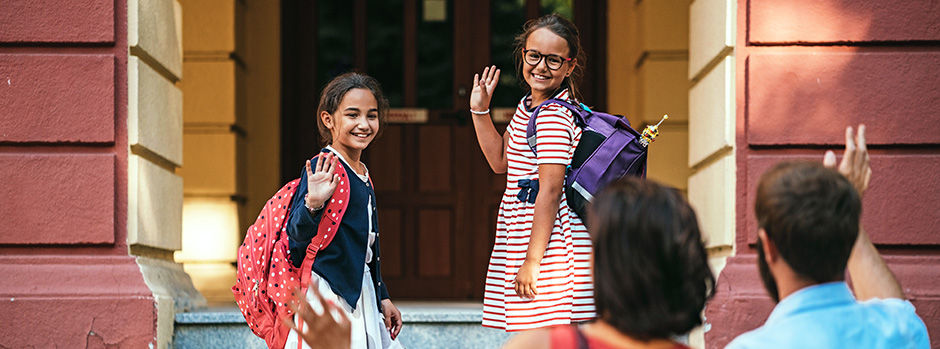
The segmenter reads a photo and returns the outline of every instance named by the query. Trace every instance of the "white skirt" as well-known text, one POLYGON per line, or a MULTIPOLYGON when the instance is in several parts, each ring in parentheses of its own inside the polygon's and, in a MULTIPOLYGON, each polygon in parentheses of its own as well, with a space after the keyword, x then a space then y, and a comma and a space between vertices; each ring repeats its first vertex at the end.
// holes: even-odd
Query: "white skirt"
MULTIPOLYGON (((371 278, 370 269, 367 264, 364 269, 361 293, 354 312, 343 298, 333 292, 327 280, 311 271, 311 283, 306 294, 306 299, 318 314, 323 312, 310 288, 315 287, 326 300, 334 302, 345 314, 351 323, 351 348, 366 348, 370 349, 403 348, 397 339, 392 340, 376 303, 376 293, 371 278)), ((298 348, 298 334, 291 330, 284 349, 298 348)), ((299 320, 295 314, 294 321, 300 325, 299 320)), ((302 348, 307 349, 312 348, 304 343, 302 348)))

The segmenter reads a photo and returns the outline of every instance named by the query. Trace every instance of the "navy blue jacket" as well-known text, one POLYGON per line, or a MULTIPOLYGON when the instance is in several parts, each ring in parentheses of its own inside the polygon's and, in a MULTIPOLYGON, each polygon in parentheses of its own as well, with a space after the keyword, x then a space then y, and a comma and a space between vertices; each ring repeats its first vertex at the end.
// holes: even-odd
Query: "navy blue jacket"
MULTIPOLYGON (((368 240, 368 213, 366 209, 370 200, 372 205, 372 227, 376 237, 375 242, 371 248, 373 257, 369 264, 371 276, 376 293, 376 302, 381 310, 381 300, 390 298, 385 285, 381 280, 380 263, 380 246, 375 193, 369 182, 364 182, 342 161, 338 161, 346 171, 350 186, 349 202, 337 233, 329 245, 318 252, 312 267, 313 271, 327 280, 334 292, 343 298, 354 310, 360 297, 368 240)), ((311 215, 304 205, 304 198, 308 192, 306 171, 302 170, 300 181, 292 201, 287 230, 289 236, 291 261, 294 266, 299 268, 303 261, 307 247, 317 232, 320 219, 326 209, 318 211, 311 215)))

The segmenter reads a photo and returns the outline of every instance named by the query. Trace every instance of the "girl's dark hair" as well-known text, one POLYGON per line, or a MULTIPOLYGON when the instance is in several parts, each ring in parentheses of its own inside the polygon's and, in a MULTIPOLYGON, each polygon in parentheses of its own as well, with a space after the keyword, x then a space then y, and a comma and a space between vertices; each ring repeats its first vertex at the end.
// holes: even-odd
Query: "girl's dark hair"
POLYGON ((686 333, 703 322, 700 314, 706 303, 714 294, 716 281, 709 267, 707 255, 694 211, 677 191, 654 182, 628 176, 604 189, 595 199, 589 219, 594 249, 594 298, 598 316, 625 334, 641 340, 666 339, 670 336, 686 333))
POLYGON ((364 89, 370 91, 377 101, 379 114, 378 118, 380 126, 376 136, 381 135, 385 125, 389 108, 389 104, 383 93, 380 85, 377 80, 370 76, 354 72, 348 72, 334 78, 325 86, 320 95, 319 106, 316 115, 318 129, 320 136, 322 145, 328 145, 332 143, 332 135, 329 129, 325 125, 320 115, 325 111, 332 115, 337 111, 343 98, 350 90, 357 89, 364 89))
POLYGON ((513 55, 517 77, 524 90, 529 90, 530 87, 523 77, 522 70, 525 64, 522 52, 526 47, 526 42, 530 34, 541 28, 546 28, 562 38, 567 42, 569 50, 569 56, 576 59, 575 67, 571 75, 565 78, 562 83, 562 86, 567 86, 569 90, 569 95, 576 100, 580 100, 581 96, 578 87, 580 84, 583 73, 583 67, 586 61, 585 55, 580 43, 580 38, 578 29, 574 24, 562 16, 556 13, 552 13, 528 21, 524 24, 522 32, 516 36, 513 43, 514 47, 513 55))

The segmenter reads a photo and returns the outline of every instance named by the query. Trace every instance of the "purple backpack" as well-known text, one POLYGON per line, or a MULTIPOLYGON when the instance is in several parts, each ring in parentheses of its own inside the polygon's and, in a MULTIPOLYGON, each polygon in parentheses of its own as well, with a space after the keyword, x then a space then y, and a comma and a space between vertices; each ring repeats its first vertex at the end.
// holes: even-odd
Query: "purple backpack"
POLYGON ((569 109, 574 117, 576 125, 582 129, 582 134, 571 163, 567 168, 564 188, 568 205, 586 222, 588 203, 592 201, 595 194, 608 184, 628 175, 645 177, 646 170, 648 142, 643 142, 640 134, 632 128, 628 120, 622 116, 593 111, 583 104, 576 106, 565 100, 557 99, 549 99, 538 106, 529 120, 525 136, 532 151, 536 153, 536 118, 541 108, 547 104, 556 103, 569 109))

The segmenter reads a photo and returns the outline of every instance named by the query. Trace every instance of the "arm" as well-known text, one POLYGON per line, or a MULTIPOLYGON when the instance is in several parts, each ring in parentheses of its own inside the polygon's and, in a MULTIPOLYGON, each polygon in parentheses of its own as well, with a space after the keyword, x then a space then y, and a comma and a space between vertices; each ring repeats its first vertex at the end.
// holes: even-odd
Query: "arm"
POLYGON ((551 236, 559 209, 563 187, 566 166, 557 164, 541 164, 539 168, 539 193, 536 199, 533 218, 533 223, 525 260, 520 268, 515 280, 515 290, 520 297, 531 298, 538 294, 536 284, 539 274, 540 264, 551 236))
POLYGON ((869 238, 867 232, 860 227, 859 236, 854 246, 848 262, 848 267, 857 300, 866 300, 874 298, 886 299, 891 298, 906 299, 901 286, 869 238))
MULTIPOLYGON (((873 298, 905 298, 903 291, 895 276, 888 267, 871 241, 867 233, 860 225, 859 234, 848 261, 848 267, 856 295, 857 300, 865 300, 873 298)), ((846 128, 846 148, 841 162, 837 170, 848 178, 858 192, 861 197, 867 189, 872 172, 870 167, 869 158, 864 135, 865 126, 860 124, 857 136, 853 137, 852 127, 846 128)), ((835 154, 830 151, 825 154, 824 163, 827 167, 835 168, 835 154)))
MULTIPOLYGON (((478 141, 486 159, 495 173, 505 173, 508 169, 508 163, 506 152, 508 141, 508 133, 500 135, 492 121, 490 113, 484 114, 471 114, 478 141)), ((493 66, 485 68, 482 74, 482 79, 478 74, 474 74, 473 86, 470 99, 470 110, 479 112, 488 111, 491 98, 499 77, 500 70, 493 66)))

